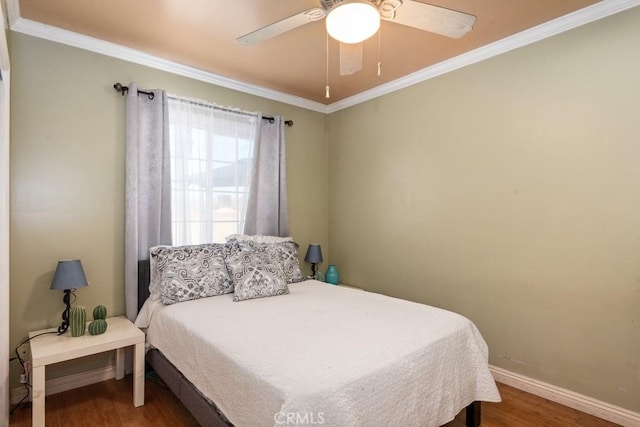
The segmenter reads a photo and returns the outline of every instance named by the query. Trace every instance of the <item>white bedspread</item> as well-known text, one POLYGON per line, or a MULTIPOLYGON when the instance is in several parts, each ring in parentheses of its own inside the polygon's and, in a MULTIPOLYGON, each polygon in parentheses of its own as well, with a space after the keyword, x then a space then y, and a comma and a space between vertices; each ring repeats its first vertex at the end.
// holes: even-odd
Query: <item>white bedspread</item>
POLYGON ((376 294, 313 281, 290 285, 290 295, 236 302, 232 302, 232 295, 219 296, 165 306, 148 302, 152 315, 139 317, 138 325, 144 327, 145 317, 151 317, 146 340, 159 350, 238 427, 298 425, 353 426, 438 426, 447 422, 474 400, 498 402, 500 397, 487 365, 488 353, 486 344, 473 323, 460 315, 432 307, 376 294))

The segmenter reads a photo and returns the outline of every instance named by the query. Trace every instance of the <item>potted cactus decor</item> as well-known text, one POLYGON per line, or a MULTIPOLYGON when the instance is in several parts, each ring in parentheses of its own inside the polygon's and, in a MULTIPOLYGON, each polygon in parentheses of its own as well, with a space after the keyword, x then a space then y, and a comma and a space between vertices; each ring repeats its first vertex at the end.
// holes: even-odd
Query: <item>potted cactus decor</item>
POLYGON ((71 331, 71 336, 76 337, 83 336, 85 331, 86 323, 86 312, 85 307, 81 306, 76 306, 71 308, 69 318, 70 327, 71 331))
POLYGON ((89 334, 93 335, 97 335, 101 334, 105 332, 107 328, 106 315, 107 317, 107 308, 103 305, 99 305, 94 308, 93 312, 93 316, 94 320, 89 324, 88 328, 89 334))
POLYGON ((103 305, 99 305, 94 308, 93 313, 93 318, 94 320, 98 319, 102 319, 105 320, 107 316, 107 310, 105 306, 103 305))

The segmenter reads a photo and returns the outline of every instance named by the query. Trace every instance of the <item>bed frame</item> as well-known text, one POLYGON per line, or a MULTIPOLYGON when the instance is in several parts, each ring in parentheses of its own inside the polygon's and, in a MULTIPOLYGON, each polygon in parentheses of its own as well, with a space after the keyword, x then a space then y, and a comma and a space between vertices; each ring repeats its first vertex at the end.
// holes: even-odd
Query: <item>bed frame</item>
MULTIPOLYGON (((146 353, 146 362, 151 367, 189 411, 202 427, 224 427, 233 426, 216 406, 203 396, 191 382, 187 380, 173 364, 167 360, 161 352, 153 348, 146 353)), ((138 261, 138 312, 149 295, 150 269, 148 260, 138 261)), ((475 401, 466 407, 465 426, 470 427, 479 427, 481 423, 481 401, 475 401)))

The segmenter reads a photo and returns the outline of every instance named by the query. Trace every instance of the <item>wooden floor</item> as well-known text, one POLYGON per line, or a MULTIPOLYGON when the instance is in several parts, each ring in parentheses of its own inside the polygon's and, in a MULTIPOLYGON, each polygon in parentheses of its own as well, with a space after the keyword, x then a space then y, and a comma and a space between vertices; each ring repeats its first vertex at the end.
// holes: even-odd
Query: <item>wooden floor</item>
MULTIPOLYGON (((197 426, 196 422, 171 392, 159 382, 147 379, 145 386, 145 405, 135 409, 132 404, 132 379, 130 375, 121 381, 111 380, 46 397, 46 426, 51 427, 94 427, 119 426, 188 427, 197 426)), ((554 403, 502 384, 497 384, 504 402, 498 404, 482 403, 482 427, 550 426, 610 427, 617 425, 554 403)), ((10 418, 10 425, 17 427, 31 427, 31 407, 17 408, 10 418)), ((449 427, 464 427, 464 410, 456 419, 445 426, 449 427)))

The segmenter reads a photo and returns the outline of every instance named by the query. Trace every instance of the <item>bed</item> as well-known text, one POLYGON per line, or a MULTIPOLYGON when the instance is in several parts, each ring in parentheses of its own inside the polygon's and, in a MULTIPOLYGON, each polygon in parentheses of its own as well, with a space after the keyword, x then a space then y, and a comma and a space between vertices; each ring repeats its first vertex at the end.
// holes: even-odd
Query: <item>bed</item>
MULTIPOLYGON (((243 289, 238 285, 235 292, 165 304, 158 298, 147 298, 135 323, 146 331, 148 348, 146 360, 194 415, 201 425, 220 426, 318 425, 343 426, 395 425, 438 426, 450 421, 465 407, 467 426, 480 425, 480 401, 499 402, 500 397, 487 364, 487 346, 473 323, 460 315, 433 307, 372 293, 311 280, 287 283, 287 291, 273 296, 234 301, 243 289)), ((149 262, 141 262, 140 267, 140 301, 145 301, 148 288, 149 262)), ((255 264, 255 259, 244 260, 255 264)))

